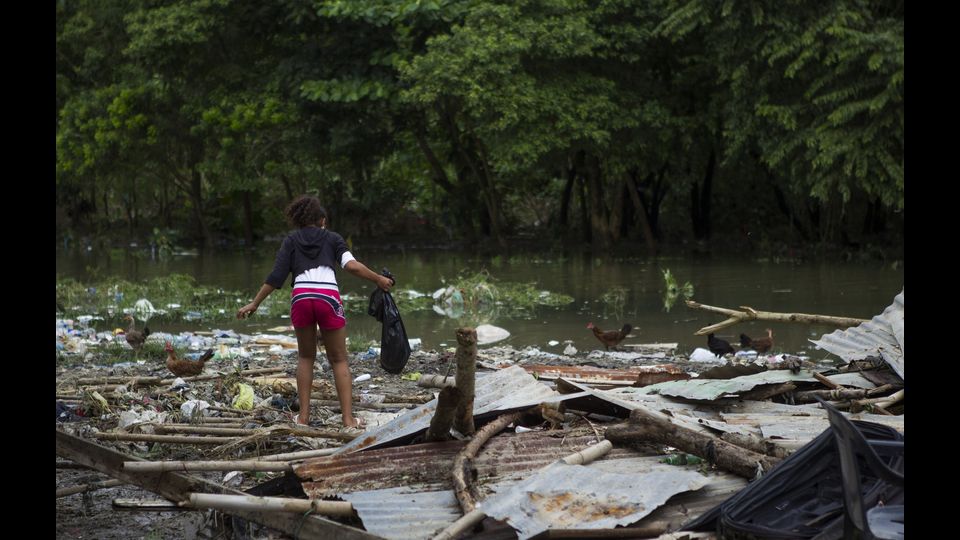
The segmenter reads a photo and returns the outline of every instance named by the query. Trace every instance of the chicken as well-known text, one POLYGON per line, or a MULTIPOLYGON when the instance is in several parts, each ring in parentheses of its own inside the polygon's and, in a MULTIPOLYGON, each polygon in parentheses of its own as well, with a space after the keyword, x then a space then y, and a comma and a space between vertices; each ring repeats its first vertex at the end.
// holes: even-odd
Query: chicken
POLYGON ((211 358, 214 353, 213 349, 206 350, 197 361, 184 360, 178 359, 173 347, 170 342, 165 342, 165 349, 168 354, 166 365, 169 370, 176 376, 181 377, 199 375, 203 370, 205 362, 211 358))
POLYGON ((766 353, 772 348, 774 343, 772 335, 772 330, 766 329, 767 333, 767 337, 756 338, 752 339, 745 334, 740 334, 740 338, 741 348, 752 348, 758 353, 766 353))
POLYGON ((713 333, 709 333, 707 337, 707 342, 709 350, 718 357, 721 357, 726 354, 734 354, 735 352, 729 342, 718 338, 715 338, 713 333))
POLYGON ((628 335, 632 328, 631 324, 625 324, 620 331, 609 331, 605 332, 600 329, 591 322, 586 327, 592 330, 597 339, 602 342, 607 350, 620 344, 628 335))
POLYGON ((126 331, 124 332, 126 341, 135 351, 139 351, 142 347, 146 339, 151 333, 149 329, 145 326, 143 331, 136 330, 135 325, 135 319, 130 315, 126 315, 125 319, 130 321, 130 325, 126 331))

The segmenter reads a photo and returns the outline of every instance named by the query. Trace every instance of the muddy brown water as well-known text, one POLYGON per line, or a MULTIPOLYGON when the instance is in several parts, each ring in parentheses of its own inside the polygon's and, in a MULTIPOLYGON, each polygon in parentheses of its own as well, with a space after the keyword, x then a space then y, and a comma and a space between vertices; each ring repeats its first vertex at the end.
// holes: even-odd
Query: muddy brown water
MULTIPOLYGON (((354 255, 372 269, 388 268, 397 276, 399 287, 429 294, 463 274, 485 270, 498 281, 534 283, 538 288, 571 295, 575 301, 561 308, 542 307, 527 315, 513 316, 490 313, 485 318, 472 320, 502 327, 512 334, 504 343, 519 348, 535 346, 545 351, 559 353, 568 339, 581 351, 600 346, 586 326, 590 321, 606 331, 630 323, 634 328, 625 343, 677 342, 681 353, 706 345, 706 338, 693 335, 699 328, 722 321, 721 315, 688 309, 679 298, 668 311, 665 307, 663 269, 669 269, 680 284, 690 282, 694 288, 693 299, 704 304, 732 308, 750 306, 760 310, 869 318, 881 312, 903 288, 903 263, 880 262, 858 263, 803 261, 747 260, 718 257, 698 258, 593 257, 581 254, 566 256, 532 254, 486 257, 460 251, 381 251, 354 249, 354 255), (603 294, 620 288, 625 291, 621 307, 601 301, 603 294)), ((84 281, 112 276, 137 281, 174 273, 189 274, 202 284, 246 292, 251 298, 273 266, 274 248, 265 246, 253 251, 209 251, 175 255, 163 261, 143 249, 118 250, 108 253, 78 249, 57 251, 57 274, 84 281)), ((759 322, 739 325, 721 331, 718 336, 735 343, 740 332, 760 336, 768 326, 773 330, 776 342, 775 351, 825 356, 807 341, 834 330, 830 326, 759 322)), ((454 345, 453 330, 465 322, 428 311, 404 310, 402 295, 397 299, 409 338, 421 338, 425 349, 454 345)), ((289 323, 289 319, 258 317, 245 321, 151 324, 153 329, 171 332, 231 328, 246 334, 289 323)), ((372 284, 338 270, 340 288, 356 310, 365 310, 372 284)), ((347 317, 350 339, 379 340, 380 326, 371 316, 357 313, 347 317)), ((289 295, 288 287, 273 294, 289 295)))

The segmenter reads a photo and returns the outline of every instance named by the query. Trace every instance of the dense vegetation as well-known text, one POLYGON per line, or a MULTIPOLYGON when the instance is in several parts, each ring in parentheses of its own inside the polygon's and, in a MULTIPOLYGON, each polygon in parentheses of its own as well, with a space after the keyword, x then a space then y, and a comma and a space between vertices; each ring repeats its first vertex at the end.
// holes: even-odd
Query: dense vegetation
POLYGON ((403 237, 497 245, 519 238, 549 239, 547 246, 583 242, 598 249, 633 242, 653 251, 682 243, 752 249, 776 243, 903 246, 903 2, 856 0, 682 0, 276 0, 59 0, 57 4, 57 234, 72 237, 115 234, 165 247, 173 242, 211 246, 224 239, 242 239, 245 244, 286 229, 279 210, 297 193, 317 192, 329 210, 334 228, 354 238, 403 237))

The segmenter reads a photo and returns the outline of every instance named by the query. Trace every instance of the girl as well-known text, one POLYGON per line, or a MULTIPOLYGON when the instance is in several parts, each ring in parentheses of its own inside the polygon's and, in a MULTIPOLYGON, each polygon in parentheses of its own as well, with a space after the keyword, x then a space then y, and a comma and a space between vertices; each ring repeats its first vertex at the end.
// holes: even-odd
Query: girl
POLYGON ((284 211, 288 221, 299 229, 285 238, 277 254, 273 270, 268 276, 253 301, 238 310, 237 317, 243 319, 254 313, 265 298, 275 290, 281 288, 288 274, 292 275, 292 301, 290 314, 298 342, 298 365, 296 373, 297 388, 300 408, 296 423, 308 425, 318 327, 321 332, 328 360, 334 373, 334 380, 342 412, 344 426, 350 428, 364 428, 361 419, 352 415, 352 380, 347 361, 345 318, 334 271, 336 263, 355 276, 369 280, 387 292, 394 283, 391 279, 372 271, 353 257, 340 234, 326 230, 326 213, 317 197, 304 195, 294 200, 284 211))

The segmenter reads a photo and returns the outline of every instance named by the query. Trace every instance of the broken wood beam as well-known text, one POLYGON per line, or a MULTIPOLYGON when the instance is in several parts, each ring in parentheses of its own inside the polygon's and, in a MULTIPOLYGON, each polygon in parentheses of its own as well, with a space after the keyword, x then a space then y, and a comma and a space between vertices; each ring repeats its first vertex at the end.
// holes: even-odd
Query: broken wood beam
POLYGON ((729 309, 702 304, 688 299, 685 304, 690 308, 728 315, 729 318, 717 324, 701 328, 694 335, 705 335, 749 320, 784 322, 793 322, 811 324, 822 324, 846 328, 860 325, 868 320, 854 318, 798 313, 784 313, 760 311, 748 306, 740 306, 740 310, 729 309))
POLYGON ((242 460, 238 461, 132 461, 124 462, 123 469, 132 472, 199 471, 255 471, 278 472, 292 471, 292 467, 288 463, 282 462, 269 462, 257 460, 242 460))
POLYGON ((814 371, 813 374, 814 378, 829 389, 834 390, 841 388, 841 386, 837 384, 822 374, 818 372, 814 371))
MULTIPOLYGON (((123 462, 139 459, 57 430, 56 435, 56 452, 58 456, 87 466, 173 501, 189 500, 189 494, 196 492, 212 492, 236 495, 246 495, 242 492, 201 478, 174 472, 156 473, 132 473, 123 471, 123 462)), ((228 510, 227 513, 273 528, 298 537, 325 540, 373 540, 379 538, 362 530, 325 519, 316 515, 302 515, 235 510, 228 510)))
POLYGON ((351 503, 343 501, 326 501, 314 499, 297 499, 278 497, 263 497, 248 495, 233 495, 198 493, 190 493, 189 498, 189 503, 181 503, 196 508, 210 508, 225 511, 278 512, 286 512, 300 514, 310 512, 327 516, 350 517, 354 515, 354 510, 351 503))
POLYGON ((455 412, 453 426, 457 431, 466 436, 472 435, 476 432, 473 415, 475 395, 475 380, 477 353, 477 331, 471 327, 464 327, 456 330, 456 337, 458 345, 455 355, 456 361, 456 372, 457 388, 460 392, 460 399, 455 412))
POLYGON ((107 480, 74 486, 67 488, 56 489, 56 497, 59 498, 75 494, 83 493, 97 490, 107 488, 120 486, 126 483, 125 481, 114 479, 107 480))
POLYGON ((782 460, 745 449, 710 435, 698 432, 676 424, 666 414, 642 407, 632 411, 628 422, 610 427, 605 431, 605 437, 615 443, 623 444, 628 446, 652 442, 668 445, 702 458, 722 469, 748 479, 756 478, 758 467, 765 473, 769 471, 782 460))

